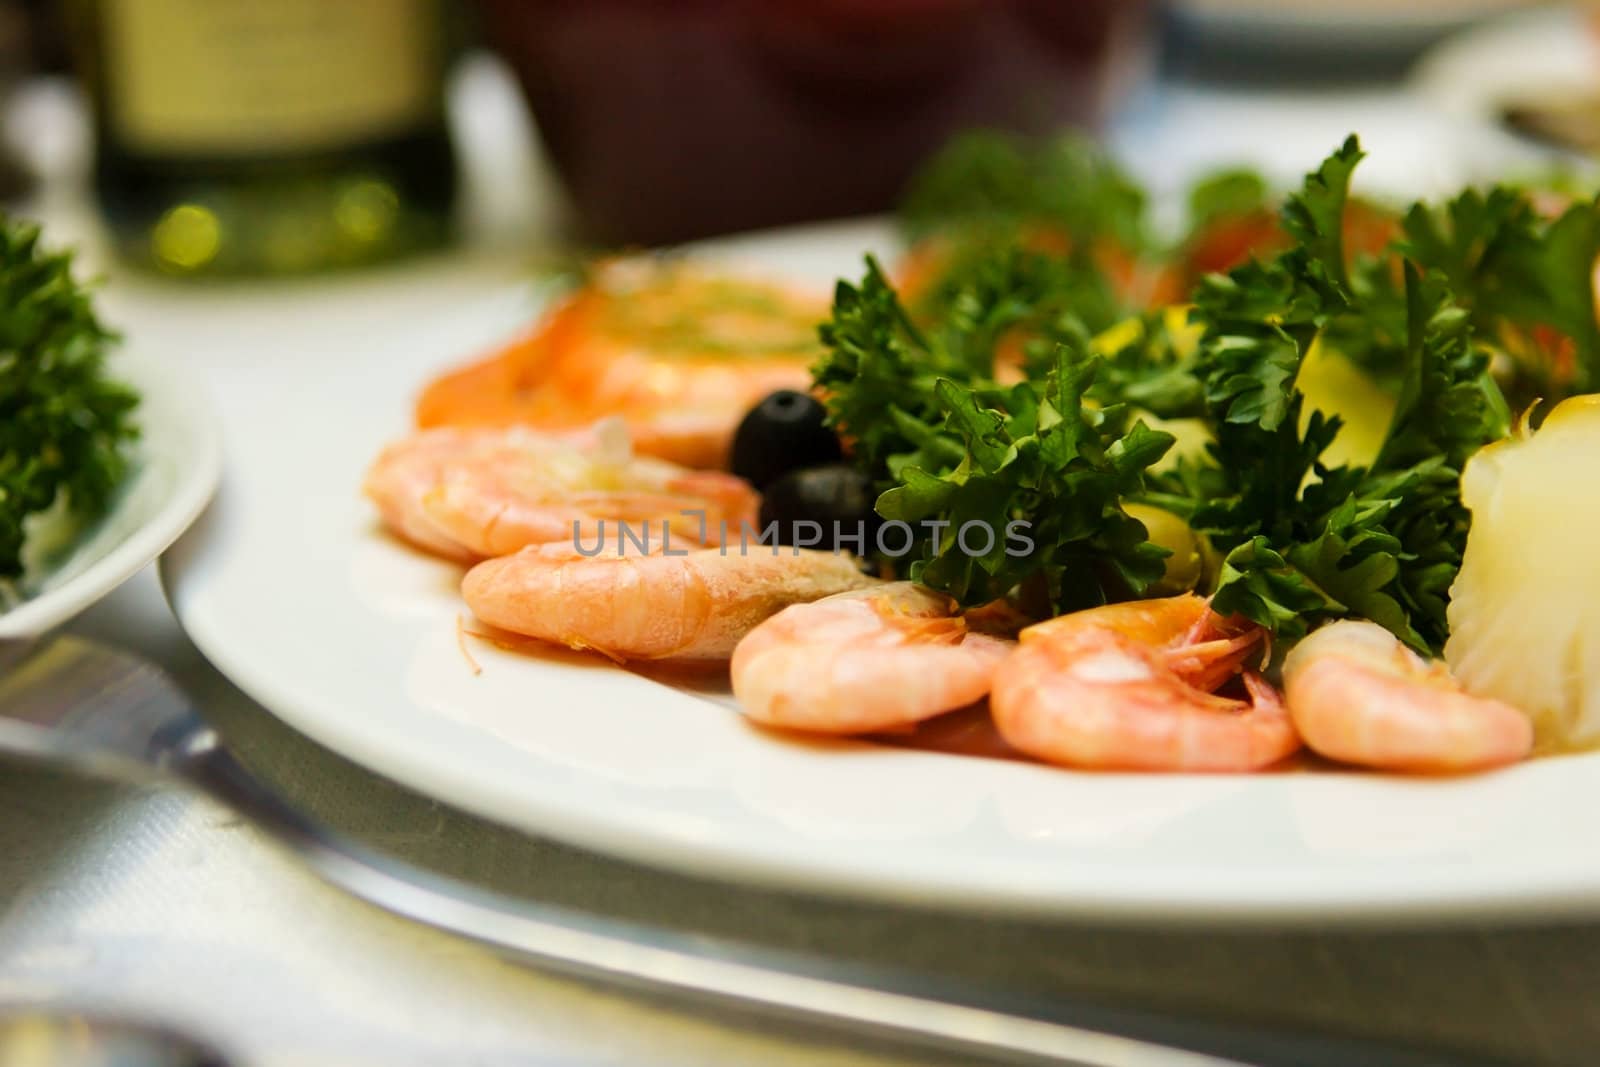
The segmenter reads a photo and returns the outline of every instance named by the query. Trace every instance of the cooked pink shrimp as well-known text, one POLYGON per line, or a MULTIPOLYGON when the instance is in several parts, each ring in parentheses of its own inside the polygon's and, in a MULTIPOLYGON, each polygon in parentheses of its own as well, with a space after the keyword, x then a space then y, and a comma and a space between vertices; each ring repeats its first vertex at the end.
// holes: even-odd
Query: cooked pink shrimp
POLYGON ((1320 627, 1289 652, 1284 664, 1285 700, 1296 727, 1312 749, 1331 759, 1386 770, 1421 773, 1462 772, 1500 766, 1527 757, 1533 745, 1533 731, 1530 718, 1507 703, 1468 695, 1442 662, 1429 662, 1407 648, 1390 632, 1373 622, 1346 620, 1320 627))
POLYGON ((1258 770, 1281 760, 1300 748, 1300 741, 1274 689, 1243 663, 1262 652, 1263 632, 1249 623, 1234 624, 1211 613, 1205 599, 1186 595, 1100 607, 1063 616, 1021 631, 1019 648, 996 674, 990 705, 1003 738, 1016 749, 1053 763, 1109 769, 1229 772, 1258 770), (1247 700, 1218 696, 1214 691, 1241 674, 1247 700))
POLYGON ((703 549, 682 554, 618 554, 614 543, 595 556, 582 556, 570 542, 530 546, 513 555, 480 563, 468 572, 461 587, 464 599, 479 619, 506 630, 575 649, 592 649, 617 660, 719 660, 729 658, 739 640, 764 620, 787 606, 880 583, 861 572, 855 559, 848 555, 754 545, 732 549, 703 549))
POLYGON ((521 424, 545 429, 582 426, 603 415, 625 418, 640 452, 694 467, 720 467, 726 465, 734 432, 747 411, 773 390, 810 388, 809 366, 819 354, 816 325, 827 318, 827 302, 781 286, 698 267, 682 259, 633 258, 591 264, 586 284, 543 316, 533 331, 490 358, 450 372, 429 385, 417 402, 418 426, 521 424))
POLYGON ((733 690, 747 716, 768 725, 827 734, 861 734, 901 727, 979 701, 988 691, 995 670, 1015 646, 1009 641, 970 630, 950 597, 907 581, 838 594, 815 602, 788 607, 752 630, 735 649, 731 665, 733 690))
POLYGON ((545 433, 518 427, 487 429, 442 428, 422 432, 388 447, 369 470, 364 488, 391 529, 418 546, 452 558, 470 560, 509 554, 527 545, 598 537, 602 520, 626 521, 659 537, 670 526, 675 543, 698 547, 715 536, 724 520, 733 529, 753 519, 759 498, 747 483, 728 474, 684 469, 665 461, 632 455, 625 427, 615 421, 576 433, 545 433))

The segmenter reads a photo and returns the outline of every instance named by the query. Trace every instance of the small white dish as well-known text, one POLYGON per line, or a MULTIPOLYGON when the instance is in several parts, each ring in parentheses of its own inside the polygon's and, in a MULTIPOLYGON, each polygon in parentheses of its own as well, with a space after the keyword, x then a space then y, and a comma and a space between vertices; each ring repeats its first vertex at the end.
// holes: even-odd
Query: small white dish
POLYGON ((107 360, 107 374, 135 387, 142 399, 135 415, 142 435, 133 446, 129 470, 108 511, 83 532, 67 552, 20 602, 0 614, 0 639, 34 638, 54 629, 95 603, 160 555, 194 521, 212 497, 219 479, 222 459, 220 434, 205 390, 162 363, 137 351, 119 351, 107 360))

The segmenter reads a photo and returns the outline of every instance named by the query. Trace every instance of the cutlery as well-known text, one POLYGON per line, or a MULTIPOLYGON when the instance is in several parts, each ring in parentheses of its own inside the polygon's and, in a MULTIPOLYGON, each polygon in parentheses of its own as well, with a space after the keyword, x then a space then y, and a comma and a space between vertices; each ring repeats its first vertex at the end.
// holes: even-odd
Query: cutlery
MULTIPOLYGON (((688 993, 707 1001, 997 1062, 1094 1067, 1246 1067, 1240 1061, 1109 1031, 1172 1032, 1175 1023, 1140 1013, 1100 1011, 1102 1029, 990 1008, 911 976, 837 965, 820 958, 622 921, 486 891, 381 855, 307 818, 259 781, 234 758, 175 683, 150 662, 72 635, 32 642, 0 642, 0 754, 123 781, 162 781, 186 785, 233 809, 333 885, 386 911, 481 943, 505 954, 557 971, 658 992, 688 993)), ((1289 1062, 1429 1064, 1446 1061, 1389 1048, 1381 1059, 1362 1042, 1322 1041, 1312 1058, 1304 1038, 1276 1049, 1289 1062)), ((1206 1042, 1269 1049, 1271 1038, 1203 1024, 1187 1025, 1190 1045, 1198 1031, 1212 1030, 1206 1042)), ((1093 1009, 1051 1003, 1050 1015, 1093 1015, 1093 1009)))

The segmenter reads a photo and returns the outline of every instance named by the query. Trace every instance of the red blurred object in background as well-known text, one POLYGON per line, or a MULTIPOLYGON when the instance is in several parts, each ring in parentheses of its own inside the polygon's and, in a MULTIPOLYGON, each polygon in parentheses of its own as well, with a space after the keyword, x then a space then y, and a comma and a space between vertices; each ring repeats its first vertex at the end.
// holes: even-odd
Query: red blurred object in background
POLYGON ((1148 4, 1133 0, 480 0, 487 37, 517 71, 549 154, 567 187, 587 237, 606 242, 661 243, 767 225, 874 211, 889 207, 917 165, 959 129, 993 126, 1033 134, 1097 123, 1119 89, 1141 68, 1148 4))

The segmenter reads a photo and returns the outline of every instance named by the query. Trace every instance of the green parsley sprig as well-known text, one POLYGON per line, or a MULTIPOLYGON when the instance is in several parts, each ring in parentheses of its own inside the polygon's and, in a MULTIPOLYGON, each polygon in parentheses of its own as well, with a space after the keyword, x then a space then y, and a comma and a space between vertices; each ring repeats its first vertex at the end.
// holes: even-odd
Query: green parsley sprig
POLYGON ((22 552, 28 518, 58 506, 80 521, 103 509, 128 468, 126 445, 138 435, 132 417, 138 399, 130 388, 106 378, 103 358, 116 337, 95 316, 88 291, 72 277, 70 255, 43 250, 37 226, 0 217, 0 581, 19 578, 23 569, 22 552))
POLYGON ((1468 455, 1507 432, 1508 411, 1472 338, 1470 315, 1456 301, 1442 272, 1423 277, 1413 264, 1403 267, 1404 341, 1399 406, 1372 466, 1327 467, 1320 459, 1339 431, 1339 419, 1319 411, 1307 412, 1295 379, 1312 342, 1328 328, 1365 315, 1365 290, 1350 277, 1339 236, 1350 176, 1362 153, 1353 137, 1314 173, 1284 208, 1284 225, 1297 245, 1270 263, 1255 262, 1205 282, 1197 296, 1196 319, 1205 327, 1196 372, 1204 382, 1215 441, 1207 463, 1180 465, 1150 498, 1183 514, 1225 554, 1213 601, 1217 610, 1247 616, 1292 641, 1322 618, 1353 616, 1377 621, 1420 650, 1438 651, 1446 635, 1445 598, 1459 564, 1469 520, 1459 500, 1459 472, 1468 455))
POLYGON ((1086 246, 1096 237, 1106 237, 1131 252, 1149 245, 1145 192, 1091 139, 1069 135, 1037 143, 995 132, 974 132, 957 137, 924 168, 908 189, 898 212, 902 229, 911 240, 964 227, 987 231, 1046 225, 1086 246))
POLYGON ((1055 348, 1056 363, 1045 375, 1007 387, 993 380, 993 338, 1019 305, 1003 287, 974 287, 952 304, 964 313, 925 332, 914 324, 876 263, 871 261, 861 284, 839 283, 832 318, 821 330, 827 352, 813 370, 835 424, 852 440, 855 459, 873 476, 881 491, 876 510, 886 520, 908 524, 911 551, 893 561, 903 575, 949 593, 966 605, 983 603, 1022 588, 1060 612, 1138 595, 1163 575, 1166 551, 1150 543, 1143 525, 1123 511, 1120 501, 1141 491, 1146 471, 1174 444, 1172 436, 1129 421, 1123 408, 1085 404, 1102 366, 1081 335, 1055 348))
POLYGON ((1140 309, 1129 302, 1128 287, 1142 284, 1141 261, 1156 246, 1147 228, 1145 193, 1091 140, 1072 134, 1036 144, 997 133, 981 132, 959 137, 934 159, 910 187, 899 212, 900 230, 909 243, 926 242, 940 262, 935 276, 909 303, 918 320, 941 319, 950 309, 951 301, 998 270, 1022 276, 1012 298, 1030 301, 1042 310, 1068 311, 1092 330, 1102 330, 1140 309), (1107 269, 1108 262, 1118 264, 1124 278, 1107 269))
MULTIPOLYGON (((903 573, 972 602, 1019 591, 1057 612, 1143 593, 1160 576, 1163 553, 1123 508, 1131 503, 1161 506, 1183 517, 1222 557, 1210 585, 1217 610, 1251 617, 1290 644, 1322 619, 1349 616, 1377 621, 1417 649, 1438 652, 1446 635, 1445 605, 1471 521, 1459 498, 1459 472, 1474 451, 1508 431, 1510 412, 1489 366, 1505 335, 1563 338, 1574 356, 1573 382, 1590 381, 1600 348, 1589 275, 1600 237, 1594 204, 1578 203, 1553 220, 1540 215, 1528 195, 1508 190, 1464 194, 1443 207, 1414 206, 1384 254, 1351 256, 1344 246, 1352 175, 1363 154, 1352 136, 1282 206, 1279 223, 1289 248, 1201 281, 1192 297, 1200 347, 1183 353, 1159 312, 1089 342, 1098 303, 1083 300, 1074 269, 1106 273, 1106 263, 1069 263, 1066 251, 1023 240, 972 242, 940 281, 939 298, 908 311, 874 262, 860 284, 841 283, 816 374, 835 423, 854 440, 854 458, 878 481, 880 515, 908 522, 1031 524, 1039 549, 1025 554, 971 550, 949 538, 919 540, 903 573), (1320 342, 1394 392, 1397 404, 1380 449, 1366 465, 1334 465, 1325 457, 1343 428, 1337 413, 1313 410, 1298 381, 1309 351, 1320 342), (1173 440, 1138 421, 1139 413, 1201 420, 1212 441, 1205 455, 1155 470, 1173 440), (996 381, 996 355, 1019 338, 1026 381, 1008 386, 996 381)), ((1002 223, 1021 236, 1028 220, 1048 214, 1039 165, 1004 142, 979 140, 926 180, 907 215, 909 233, 930 233, 958 218, 972 232, 1002 223)), ((1196 192, 1197 218, 1260 210, 1263 186, 1236 174, 1196 192)), ((1122 206, 1139 203, 1101 185, 1113 233, 1122 206)), ((1081 215, 1057 208, 1057 223, 1094 226, 1081 215)), ((1082 180, 1063 203, 1097 187, 1082 180)))

